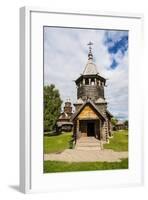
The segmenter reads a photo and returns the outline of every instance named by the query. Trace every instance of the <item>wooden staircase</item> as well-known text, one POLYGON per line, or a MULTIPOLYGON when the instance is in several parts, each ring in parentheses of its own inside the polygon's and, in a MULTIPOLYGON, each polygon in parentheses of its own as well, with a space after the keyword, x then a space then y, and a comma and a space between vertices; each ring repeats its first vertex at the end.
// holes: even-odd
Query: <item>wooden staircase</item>
POLYGON ((102 141, 100 141, 94 137, 82 137, 78 139, 76 144, 75 149, 80 150, 102 150, 103 148, 103 144, 100 142, 102 141))

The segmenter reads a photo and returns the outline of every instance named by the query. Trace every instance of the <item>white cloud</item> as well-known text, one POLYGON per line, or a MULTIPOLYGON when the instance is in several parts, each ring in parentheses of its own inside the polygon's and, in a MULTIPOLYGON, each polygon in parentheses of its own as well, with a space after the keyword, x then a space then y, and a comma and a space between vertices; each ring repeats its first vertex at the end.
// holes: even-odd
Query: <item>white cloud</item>
MULTIPOLYGON (((94 60, 95 62, 99 73, 106 78, 110 78, 107 82, 108 87, 105 88, 105 92, 107 101, 109 102, 108 106, 110 111, 117 117, 124 118, 128 118, 128 53, 127 51, 123 57, 119 51, 114 55, 114 59, 118 62, 118 66, 113 70, 109 68, 112 62, 112 55, 108 51, 107 46, 103 43, 106 36, 106 31, 102 30, 74 29, 59 28, 55 28, 47 27, 46 29, 45 27, 44 38, 44 83, 49 84, 53 83, 60 92, 62 100, 65 101, 69 96, 74 104, 76 100, 76 88, 75 84, 73 80, 77 79, 83 71, 85 67, 87 60, 88 48, 86 44, 90 41, 94 42, 93 49, 94 60)), ((112 31, 107 31, 112 37, 114 41, 120 39, 126 32, 112 31)))

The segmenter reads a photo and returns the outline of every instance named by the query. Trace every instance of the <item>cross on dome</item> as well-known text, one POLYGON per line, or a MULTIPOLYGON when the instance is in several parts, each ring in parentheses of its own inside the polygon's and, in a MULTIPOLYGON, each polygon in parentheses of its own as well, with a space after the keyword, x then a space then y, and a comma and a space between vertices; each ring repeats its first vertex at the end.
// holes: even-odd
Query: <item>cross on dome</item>
POLYGON ((89 47, 88 60, 84 70, 83 73, 83 75, 94 75, 98 74, 96 66, 93 62, 93 60, 92 47, 90 47, 94 44, 91 42, 90 42, 87 44, 89 47))
POLYGON ((92 44, 93 45, 94 44, 90 41, 87 45, 89 45, 90 48, 92 44))
POLYGON ((93 59, 92 50, 91 52, 93 43, 90 41, 87 45, 89 46, 89 50, 88 57, 89 61, 91 59, 93 59))

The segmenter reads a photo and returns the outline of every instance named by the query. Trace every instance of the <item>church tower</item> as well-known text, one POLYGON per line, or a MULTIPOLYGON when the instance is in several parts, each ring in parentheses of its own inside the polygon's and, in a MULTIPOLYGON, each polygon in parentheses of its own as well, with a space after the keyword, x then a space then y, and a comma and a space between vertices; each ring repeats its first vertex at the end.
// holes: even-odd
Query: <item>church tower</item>
POLYGON ((72 106, 70 100, 71 99, 67 99, 67 101, 65 103, 64 109, 64 113, 65 113, 70 116, 72 115, 72 106))
POLYGON ((83 72, 78 79, 75 80, 75 81, 77 88, 77 102, 74 104, 77 110, 81 104, 88 99, 92 100, 94 103, 101 102, 105 103, 104 90, 105 85, 106 83, 106 79, 99 75, 97 68, 93 61, 92 47, 90 47, 94 44, 91 42, 88 43, 89 47, 88 60, 84 70, 83 72))
POLYGON ((91 99, 94 103, 97 99, 102 98, 104 99, 104 88, 106 81, 107 80, 102 77, 101 77, 97 71, 96 65, 93 62, 93 57, 92 50, 91 46, 92 44, 91 42, 88 44, 89 46, 88 60, 82 75, 75 81, 78 88, 77 93, 77 98, 85 101, 87 99, 91 99))
POLYGON ((105 101, 105 97, 104 88, 106 85, 106 79, 104 78, 98 73, 97 68, 93 60, 92 47, 93 43, 89 41, 88 45, 89 45, 88 59, 85 67, 83 72, 75 81, 77 88, 77 100, 75 104, 74 103, 75 108, 75 112, 72 117, 73 125, 73 135, 77 138, 84 136, 88 136, 95 137, 100 140, 107 142, 109 138, 111 135, 111 119, 112 115, 110 113, 107 109, 107 102, 105 101))

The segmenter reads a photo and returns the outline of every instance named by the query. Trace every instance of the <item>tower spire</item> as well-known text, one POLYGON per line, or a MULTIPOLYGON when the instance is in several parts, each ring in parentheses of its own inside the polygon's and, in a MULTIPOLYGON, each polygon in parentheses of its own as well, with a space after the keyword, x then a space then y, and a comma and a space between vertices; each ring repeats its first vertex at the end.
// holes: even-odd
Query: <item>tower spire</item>
POLYGON ((88 57, 89 61, 91 59, 93 59, 92 48, 91 46, 94 44, 90 41, 87 45, 89 46, 89 50, 88 57))

